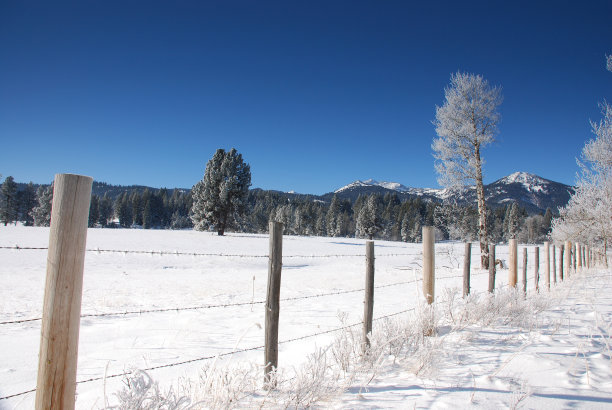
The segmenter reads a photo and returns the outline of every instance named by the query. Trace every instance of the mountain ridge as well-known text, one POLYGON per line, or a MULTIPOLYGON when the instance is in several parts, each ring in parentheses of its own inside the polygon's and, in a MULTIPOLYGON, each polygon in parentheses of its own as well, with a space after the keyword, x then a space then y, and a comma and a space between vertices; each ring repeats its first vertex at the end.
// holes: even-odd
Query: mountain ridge
MULTIPOLYGON (((566 204, 573 190, 572 186, 553 181, 528 172, 518 171, 485 185, 485 195, 487 204, 494 207, 503 206, 509 203, 516 202, 530 213, 544 212, 548 208, 555 209, 566 204)), ((409 199, 418 197, 425 200, 442 202, 448 200, 453 200, 462 204, 476 203, 475 186, 467 186, 463 190, 456 192, 446 188, 422 188, 410 187, 397 182, 377 181, 373 179, 363 181, 357 180, 323 196, 328 197, 336 195, 344 199, 354 200, 360 195, 395 193, 403 199, 409 199)))

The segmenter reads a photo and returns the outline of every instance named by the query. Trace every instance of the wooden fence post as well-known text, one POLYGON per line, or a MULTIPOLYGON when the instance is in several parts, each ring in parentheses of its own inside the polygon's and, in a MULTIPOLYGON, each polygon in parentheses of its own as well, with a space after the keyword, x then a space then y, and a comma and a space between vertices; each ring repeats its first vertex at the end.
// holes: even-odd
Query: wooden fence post
POLYGON ((488 290, 490 293, 494 293, 495 283, 496 270, 495 263, 495 245, 490 243, 489 248, 489 281, 488 290))
POLYGON ((550 289, 550 267, 551 263, 550 258, 550 243, 547 241, 544 242, 545 262, 545 283, 548 290, 550 289))
POLYGON ((568 279, 570 276, 571 265, 571 261, 572 247, 571 242, 567 241, 566 240, 564 248, 565 256, 565 270, 564 268, 565 275, 564 279, 568 279))
POLYGON ((86 241, 92 182, 92 177, 69 174, 57 174, 55 178, 52 207, 42 321, 35 405, 35 409, 75 409, 76 380, 81 304, 86 241))
POLYGON ((559 260, 559 278, 562 282, 564 279, 564 259, 565 245, 561 243, 560 247, 559 260))
POLYGON ((577 257, 579 249, 579 245, 577 243, 572 247, 573 259, 573 272, 577 272, 577 257))
POLYGON ((538 292, 539 290, 539 248, 537 245, 534 250, 534 269, 535 291, 538 292))
POLYGON ((516 288, 518 279, 518 254, 517 239, 510 239, 509 242, 509 286, 515 288, 516 288))
POLYGON ((556 247, 553 243, 552 248, 552 257, 551 255, 552 262, 552 266, 551 270, 552 274, 553 282, 555 285, 557 282, 557 278, 556 259, 556 247))
POLYGON ((467 296, 470 292, 470 279, 471 257, 471 243, 467 242, 469 243, 465 243, 464 259, 463 274, 463 297, 467 296))
POLYGON ((588 270, 590 267, 590 250, 588 245, 585 245, 585 266, 588 270))
POLYGON ((275 378, 269 374, 278 368, 278 336, 280 304, 279 302, 280 296, 282 265, 282 247, 283 225, 282 223, 272 221, 269 225, 269 251, 268 278, 265 321, 265 349, 264 387, 268 389, 274 388, 276 384, 275 378))
POLYGON ((432 304, 435 297, 435 244, 434 227, 430 226, 424 226, 422 229, 423 257, 423 292, 428 304, 432 304))
POLYGON ((363 352, 365 353, 370 346, 370 335, 372 330, 374 295, 374 282, 375 268, 374 245, 374 241, 366 241, 366 276, 365 293, 364 312, 363 335, 363 352))
POLYGON ((527 274, 528 254, 527 248, 523 248, 523 269, 522 273, 523 287, 523 291, 526 295, 527 291, 527 274))

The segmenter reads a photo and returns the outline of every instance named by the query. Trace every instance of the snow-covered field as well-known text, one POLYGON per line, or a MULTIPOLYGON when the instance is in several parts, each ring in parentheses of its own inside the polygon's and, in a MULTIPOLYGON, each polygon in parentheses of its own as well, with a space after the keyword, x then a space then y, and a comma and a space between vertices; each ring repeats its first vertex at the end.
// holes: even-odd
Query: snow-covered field
MULTIPOLYGON (((107 377, 142 368, 166 391, 171 387, 177 395, 185 385, 199 383, 202 367, 222 361, 263 366, 264 307, 267 279, 268 235, 229 234, 224 237, 192 231, 89 229, 88 236, 79 349, 77 407, 87 409, 119 404, 117 393, 125 386, 123 377, 107 377), (255 349, 215 359, 197 360, 251 348, 255 349), (104 250, 142 251, 146 253, 108 252, 104 250), (164 311, 119 314, 155 310, 164 311)), ((476 405, 486 408, 517 405, 531 407, 604 407, 612 404, 612 363, 611 358, 612 280, 610 272, 594 269, 553 288, 550 297, 533 295, 533 247, 529 247, 529 297, 519 314, 532 319, 519 321, 493 320, 485 324, 470 320, 458 327, 456 318, 439 321, 438 337, 428 338, 424 372, 402 365, 401 357, 384 356, 376 363, 372 379, 353 378, 345 395, 325 398, 323 406, 340 408, 435 407, 464 407, 476 405), (543 310, 536 315, 524 309, 540 306, 543 310)), ((290 376, 318 348, 329 346, 348 331, 326 332, 362 321, 365 272, 365 241, 345 238, 307 238, 286 236, 283 241, 283 267, 279 340, 279 369, 290 376)), ((409 323, 422 308, 421 277, 421 244, 376 241, 376 264, 375 319, 417 308, 391 317, 394 324, 409 323)), ((46 250, 0 249, 0 323, 41 317, 46 265, 46 250)), ((0 324, 0 398, 35 388, 41 321, 0 324)), ((444 317, 452 294, 443 289, 460 289, 464 244, 445 243, 436 245, 436 317, 444 317)), ((47 247, 48 229, 4 225, 0 229, 0 246, 47 247)), ((478 269, 478 249, 472 257, 472 285, 475 310, 486 301, 487 272, 478 269)), ((34 393, 29 393, 0 401, 0 408, 33 408, 34 393)), ((500 270, 497 277, 498 292, 513 300, 506 288, 508 270, 500 270)), ((497 247, 498 258, 506 259, 508 247, 497 247)), ((374 332, 392 322, 378 319, 374 332)))

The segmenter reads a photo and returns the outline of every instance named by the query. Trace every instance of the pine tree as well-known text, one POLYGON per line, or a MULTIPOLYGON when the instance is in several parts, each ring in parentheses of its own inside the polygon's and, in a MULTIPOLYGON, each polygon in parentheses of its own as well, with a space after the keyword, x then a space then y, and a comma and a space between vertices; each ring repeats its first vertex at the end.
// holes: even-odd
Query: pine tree
POLYGON ((125 192, 117 197, 114 204, 115 214, 116 217, 119 221, 120 226, 125 227, 130 227, 132 223, 133 217, 132 212, 132 208, 128 196, 127 192, 125 192))
POLYGON ((326 228, 327 236, 334 237, 338 236, 337 227, 337 220, 340 213, 340 204, 338 199, 335 194, 332 199, 331 203, 326 215, 326 228))
POLYGON ((51 185, 46 187, 40 186, 37 191, 37 199, 38 205, 34 207, 31 213, 34 221, 34 226, 50 226, 51 215, 53 194, 53 185, 51 185))
POLYGON ((113 214, 113 209, 112 202, 107 193, 99 200, 99 214, 98 221, 102 227, 106 227, 112 218, 113 214))
POLYGON ((382 227, 379 208, 378 206, 377 199, 374 195, 371 195, 360 209, 356 224, 356 235, 362 237, 366 237, 371 240, 374 236, 382 227))
POLYGON ((16 221, 17 217, 17 186, 12 176, 8 176, 2 185, 0 199, 0 221, 4 223, 5 227, 9 223, 16 221))
POLYGON ((135 192, 130 196, 131 207, 132 205, 133 224, 139 226, 143 226, 143 211, 144 205, 142 200, 142 196, 137 192, 135 192))
POLYGON ((517 237, 519 229, 519 212, 517 203, 513 201, 513 204, 509 208, 506 224, 507 235, 507 239, 514 239, 517 237))
POLYGON ((99 210, 99 198, 97 195, 93 194, 91 197, 90 204, 89 216, 88 221, 88 227, 95 227, 97 222, 98 222, 100 213, 99 210))
POLYGON ((212 158, 207 162, 204 178, 195 185, 192 190, 193 202, 190 215, 196 230, 204 230, 210 227, 214 227, 219 235, 223 235, 226 229, 235 221, 236 217, 245 213, 248 190, 251 184, 251 177, 250 166, 243 161, 242 156, 233 148, 228 152, 222 149, 218 149, 212 158))
POLYGON ((37 205, 36 194, 36 190, 32 182, 25 186, 24 191, 18 192, 19 212, 21 216, 21 220, 23 221, 25 226, 33 226, 33 218, 31 214, 33 208, 37 205))

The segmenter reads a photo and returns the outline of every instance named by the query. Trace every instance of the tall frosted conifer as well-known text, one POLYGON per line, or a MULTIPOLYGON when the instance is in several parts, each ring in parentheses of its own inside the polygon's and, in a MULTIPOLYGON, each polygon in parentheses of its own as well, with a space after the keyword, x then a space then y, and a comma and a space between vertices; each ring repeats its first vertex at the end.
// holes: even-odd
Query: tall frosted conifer
POLYGON ((227 227, 234 221, 235 217, 244 213, 246 209, 246 201, 251 180, 250 166, 243 161, 242 156, 233 148, 228 152, 222 149, 218 149, 211 159, 207 162, 204 178, 192 187, 193 203, 190 215, 196 230, 203 230, 213 227, 219 235, 223 235, 227 227))
POLYGON ((370 195, 367 199, 359 211, 356 224, 356 232, 357 236, 367 237, 368 239, 372 240, 374 235, 382 229, 382 225, 379 208, 377 203, 377 199, 374 195, 370 195))
POLYGON ((53 194, 53 184, 47 187, 40 186, 37 191, 37 197, 38 205, 32 209, 32 215, 34 222, 35 226, 50 226, 51 213, 53 194))
POLYGON ((439 175, 438 183, 446 188, 461 190, 467 185, 475 184, 479 217, 478 232, 480 244, 482 267, 488 266, 488 238, 486 210, 483 181, 481 149, 494 141, 500 116, 497 110, 502 101, 501 91, 500 87, 492 87, 479 75, 458 72, 451 75, 450 85, 444 89, 445 101, 442 107, 436 107, 436 117, 434 123, 438 137, 433 140, 432 147, 436 161, 435 167, 439 175))

